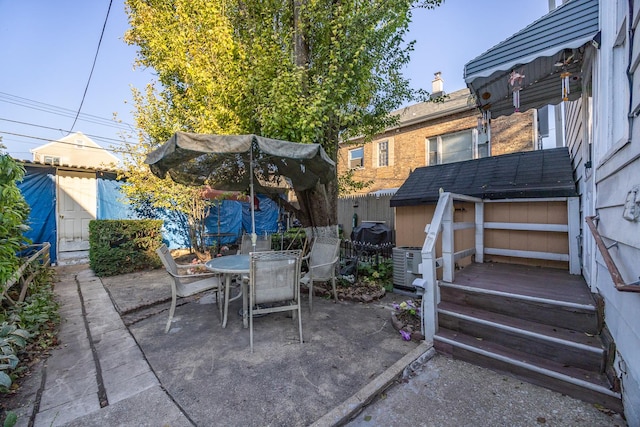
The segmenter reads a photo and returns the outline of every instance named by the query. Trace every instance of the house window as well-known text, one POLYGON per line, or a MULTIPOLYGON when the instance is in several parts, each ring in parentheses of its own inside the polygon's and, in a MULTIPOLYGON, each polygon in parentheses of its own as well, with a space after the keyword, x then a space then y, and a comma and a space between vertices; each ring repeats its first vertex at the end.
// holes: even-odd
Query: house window
POLYGON ((425 161, 427 165, 432 165, 449 163, 462 161, 489 156, 489 142, 486 134, 483 133, 479 135, 477 129, 473 129, 464 131, 452 133, 426 139, 426 157, 425 161))
POLYGON ((378 144, 378 167, 382 167, 389 166, 389 144, 388 140, 386 140, 379 143, 378 144))
POLYGON ((611 103, 613 110, 611 116, 612 123, 609 127, 611 134, 608 140, 607 148, 611 148, 615 143, 621 143, 628 138, 628 111, 629 85, 627 76, 628 52, 626 9, 626 2, 619 0, 617 2, 617 36, 613 44, 611 61, 613 78, 611 80, 612 92, 619 101, 611 103), (627 100, 625 103, 621 100, 627 100))
POLYGON ((350 169, 361 168, 364 166, 364 147, 358 147, 360 148, 353 149, 349 151, 349 165, 350 169))
POLYGON ((54 156, 44 156, 44 163, 53 165, 58 166, 60 165, 60 157, 54 156))

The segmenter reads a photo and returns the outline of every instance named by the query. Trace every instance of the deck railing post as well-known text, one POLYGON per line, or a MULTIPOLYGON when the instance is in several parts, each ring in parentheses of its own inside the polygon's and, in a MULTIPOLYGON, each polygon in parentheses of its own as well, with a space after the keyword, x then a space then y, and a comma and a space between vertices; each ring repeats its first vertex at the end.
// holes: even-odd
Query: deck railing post
POLYGON ((579 198, 577 197, 569 197, 567 200, 568 228, 569 258, 569 273, 577 275, 581 274, 581 269, 579 251, 580 241, 579 243, 580 227, 579 198))
POLYGON ((454 277, 455 261, 454 256, 455 252, 454 247, 453 211, 453 202, 450 197, 445 207, 442 223, 442 247, 443 269, 443 280, 446 282, 453 282, 454 277))
POLYGON ((475 263, 483 263, 484 243, 484 202, 476 202, 475 205, 475 263))
POLYGON ((438 293, 439 289, 436 274, 436 269, 435 250, 429 253, 422 251, 422 267, 423 279, 415 279, 420 282, 423 287, 423 293, 421 303, 421 331, 427 341, 432 341, 435 334, 438 329, 438 317, 437 313, 438 297, 438 293))

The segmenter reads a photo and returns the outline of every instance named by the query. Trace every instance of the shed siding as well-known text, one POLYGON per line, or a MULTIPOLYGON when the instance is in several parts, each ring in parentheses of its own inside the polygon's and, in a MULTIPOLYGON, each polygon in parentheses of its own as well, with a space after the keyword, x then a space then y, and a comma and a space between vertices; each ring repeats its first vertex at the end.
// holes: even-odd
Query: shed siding
MULTIPOLYGON (((528 223, 547 224, 567 224, 567 209, 566 202, 529 202, 525 203, 489 203, 485 204, 484 218, 485 222, 528 223)), ((567 233, 553 232, 538 232, 511 230, 485 230, 485 246, 494 248, 558 253, 567 254, 569 249, 567 233)), ((499 256, 495 255, 485 255, 485 262, 493 262, 510 263, 544 267, 568 269, 568 263, 564 262, 499 256)))
MULTIPOLYGON (((548 224, 567 224, 567 202, 539 202, 505 203, 484 203, 484 222, 548 224)), ((567 254, 569 250, 568 233, 556 232, 524 231, 510 230, 485 229, 485 247, 567 254)), ((418 206, 405 206, 396 208, 396 246, 422 246, 425 238, 425 225, 431 222, 435 208, 435 204, 418 206)), ((568 269, 568 263, 564 262, 491 255, 485 255, 485 262, 509 263, 556 268, 568 269)), ((475 209, 472 203, 454 202, 454 221, 459 222, 473 222, 475 217, 475 209)), ((455 251, 474 246, 475 231, 471 229, 455 231, 455 251)), ((457 263, 462 267, 472 261, 468 258, 457 263)), ((440 241, 435 247, 437 256, 441 256, 440 241)))

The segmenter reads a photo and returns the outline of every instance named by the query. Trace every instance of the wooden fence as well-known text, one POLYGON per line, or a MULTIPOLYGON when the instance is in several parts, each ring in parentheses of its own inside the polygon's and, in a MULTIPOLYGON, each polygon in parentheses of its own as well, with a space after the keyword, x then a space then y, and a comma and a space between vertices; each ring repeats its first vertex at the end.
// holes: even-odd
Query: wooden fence
POLYGON ((338 223, 342 226, 344 239, 350 239, 351 233, 355 225, 359 225, 364 221, 371 221, 382 222, 387 226, 394 231, 391 235, 395 236, 395 209, 390 207, 390 199, 393 195, 357 195, 353 196, 340 197, 338 200, 338 223))

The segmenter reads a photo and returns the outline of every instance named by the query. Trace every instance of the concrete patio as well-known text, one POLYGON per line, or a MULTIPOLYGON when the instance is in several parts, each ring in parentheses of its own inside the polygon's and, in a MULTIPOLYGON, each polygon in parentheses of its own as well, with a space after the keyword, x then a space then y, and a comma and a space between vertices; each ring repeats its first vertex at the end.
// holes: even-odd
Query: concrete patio
POLYGON ((298 344, 296 324, 282 312, 255 319, 255 353, 249 351, 249 330, 242 328, 239 300, 232 305, 227 329, 222 329, 212 294, 180 300, 171 332, 163 333, 168 313, 169 279, 163 269, 98 279, 86 264, 57 268, 59 281, 54 288, 61 305, 60 343, 47 360, 36 366, 8 407, 18 415, 18 426, 132 426, 253 425, 270 426, 397 425, 409 423, 420 425, 533 425, 543 420, 554 425, 625 425, 619 416, 610 417, 586 403, 493 372, 435 355, 429 344, 403 341, 390 322, 391 301, 407 298, 391 294, 374 303, 334 302, 317 297, 312 314, 306 305, 303 310, 304 345, 298 344))

